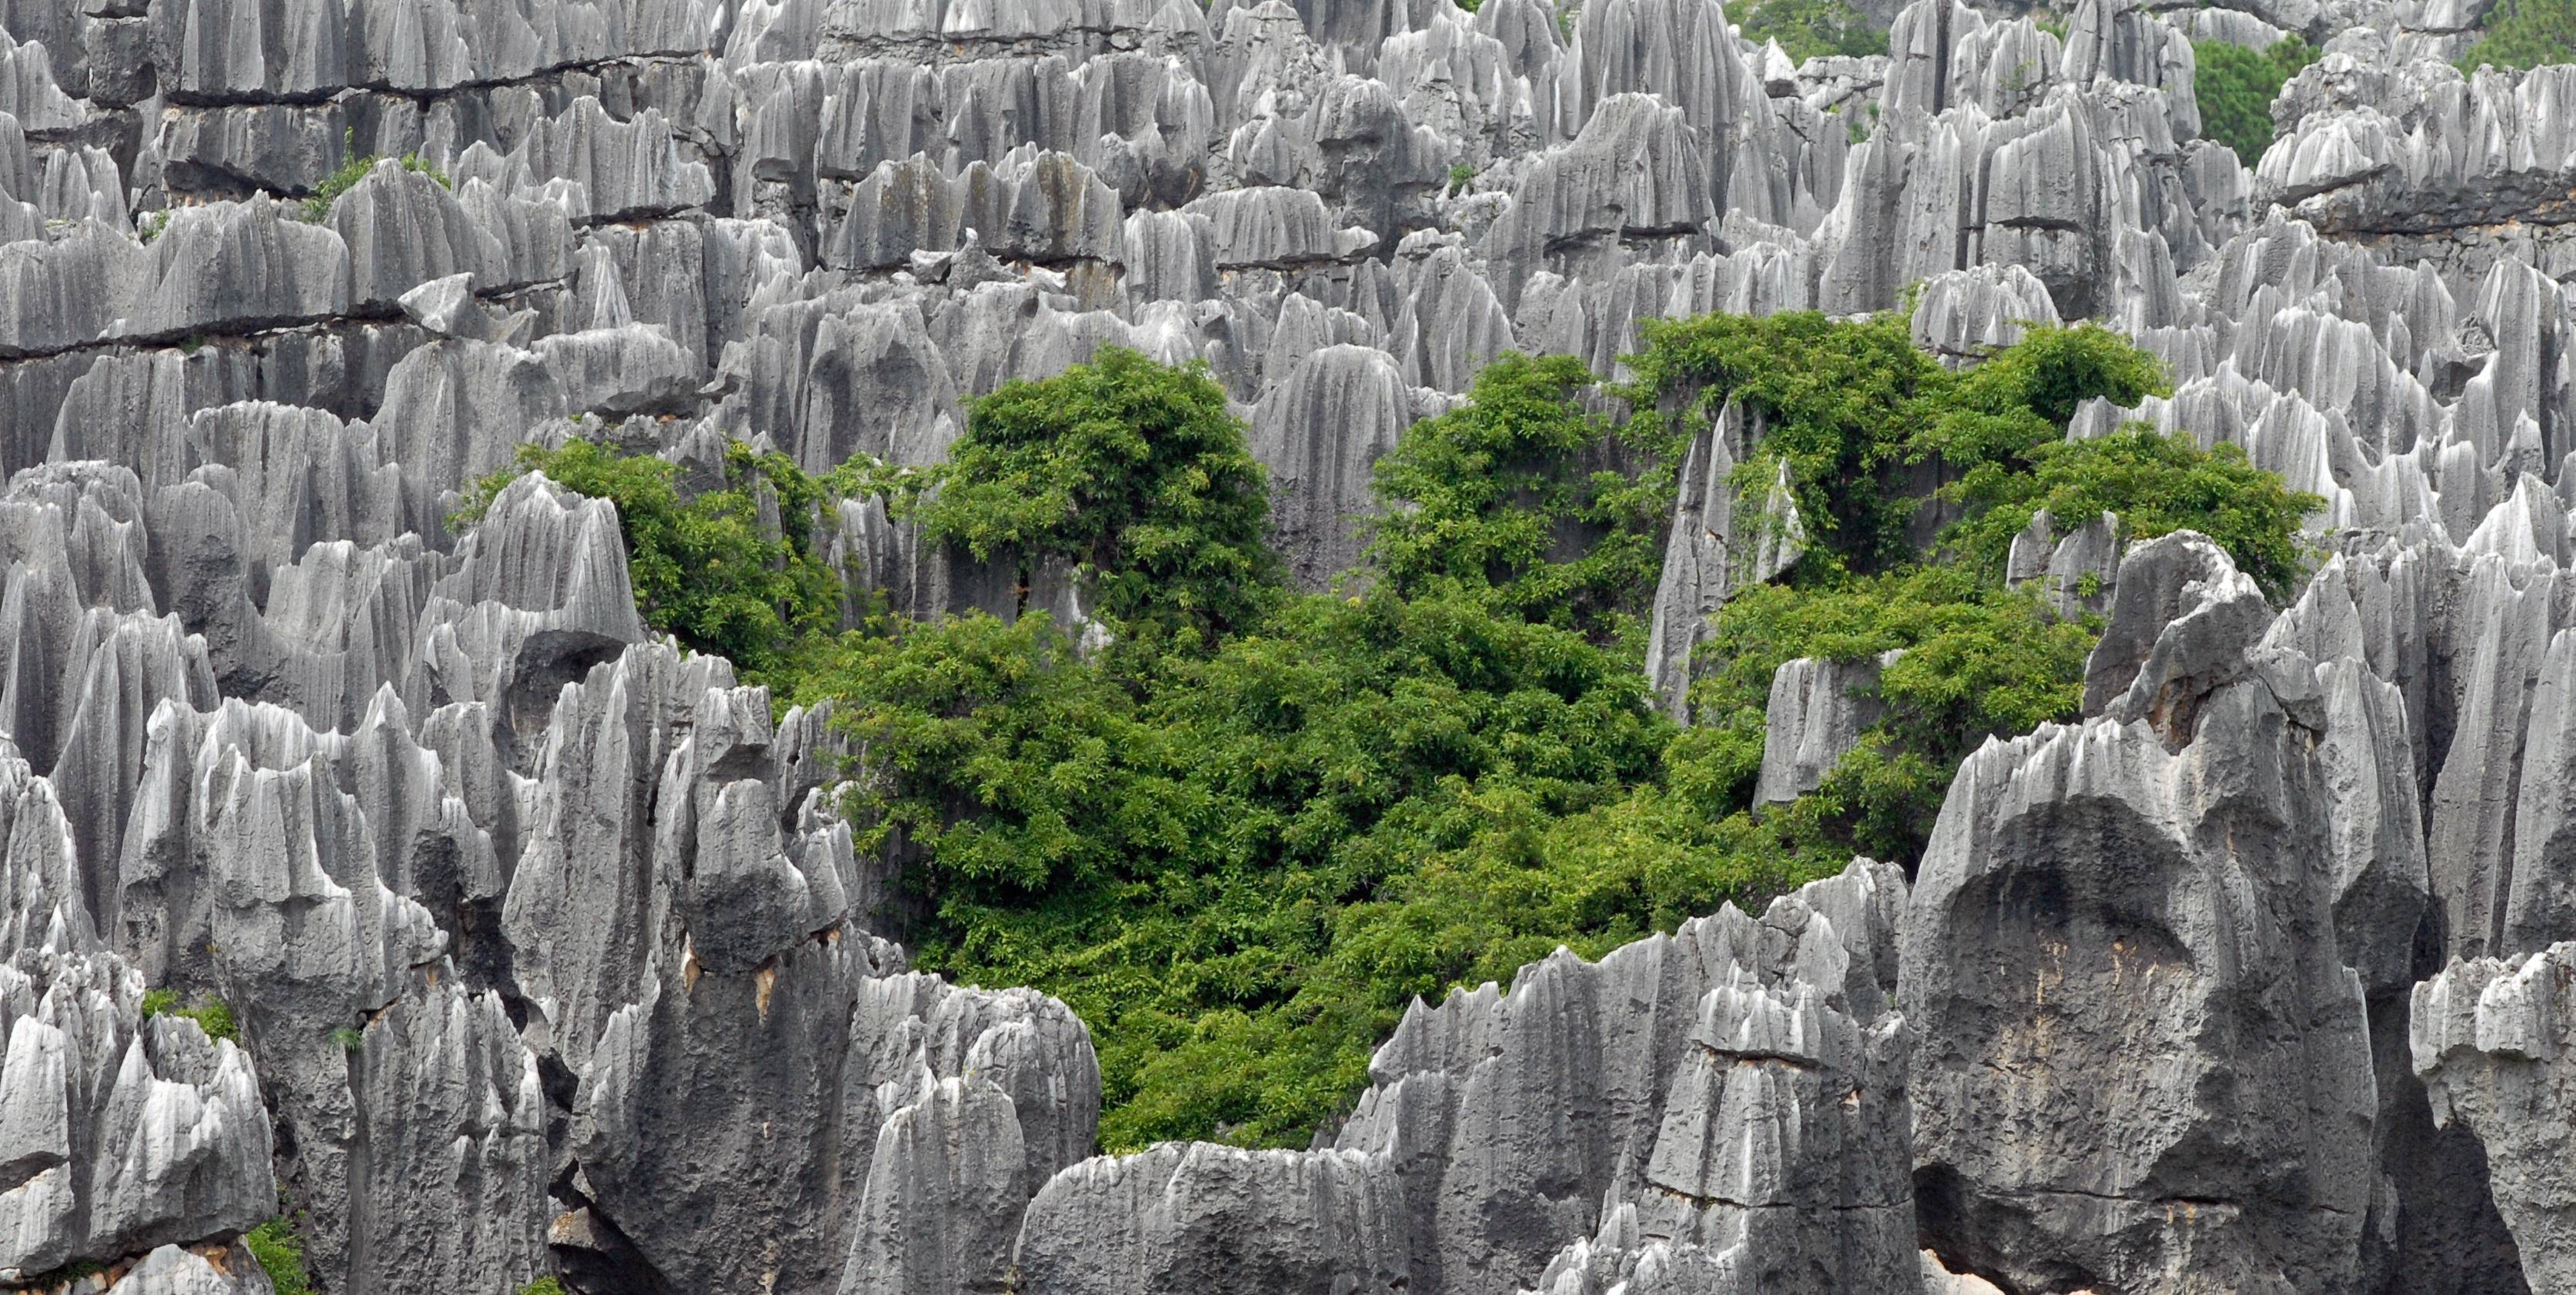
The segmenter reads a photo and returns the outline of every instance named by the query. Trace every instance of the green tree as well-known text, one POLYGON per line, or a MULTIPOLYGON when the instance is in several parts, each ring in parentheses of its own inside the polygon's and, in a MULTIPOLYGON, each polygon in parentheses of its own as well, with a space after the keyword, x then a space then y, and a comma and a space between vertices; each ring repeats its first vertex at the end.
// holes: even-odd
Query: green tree
POLYGON ((972 404, 968 428, 945 467, 923 477, 928 492, 916 512, 929 533, 963 545, 982 560, 1007 551, 1018 556, 1024 576, 1049 557, 1076 563, 1097 582, 1101 609, 1121 622, 1153 621, 1216 633, 1256 617, 1279 580, 1280 562, 1267 546, 1267 474, 1249 452, 1242 424, 1202 365, 1175 369, 1123 348, 1104 346, 1092 361, 1045 380, 1012 382, 972 404))
POLYGON ((1664 457, 1676 459, 1690 428, 1715 416, 1728 401, 1742 401, 1761 421, 1760 443, 1738 469, 1736 481, 1747 494, 1767 489, 1784 459, 1810 539, 1844 564, 1870 571, 1906 558, 1905 528, 1916 504, 1892 479, 1909 454, 1908 437, 1925 394, 1948 384, 1947 372, 1911 344, 1908 321, 1891 311, 1858 323, 1834 321, 1815 311, 1767 316, 1716 315, 1644 322, 1645 351, 1627 359, 1636 381, 1625 394, 1644 426, 1661 433, 1664 457))
POLYGON ((1586 410, 1580 398, 1596 384, 1587 367, 1572 357, 1533 358, 1507 353, 1480 372, 1465 404, 1410 428, 1375 466, 1376 491, 1395 505, 1379 519, 1368 560, 1372 569, 1408 598, 1452 585, 1486 592, 1518 616, 1584 630, 1597 638, 1616 631, 1619 616, 1641 611, 1660 560, 1661 530, 1670 509, 1670 464, 1637 479, 1612 464, 1654 448, 1628 445, 1609 419, 1586 410))
POLYGON ((2243 166, 2254 167, 2275 138, 2270 106, 2284 84, 2320 56, 2319 51, 2297 36, 2285 36, 2260 52, 2225 40, 2194 40, 2196 96, 2205 136, 2231 148, 2243 166))
POLYGON ((1107 879, 1177 836, 1170 786, 1152 786, 1159 731, 1138 721, 1134 699, 1104 670, 1085 663, 1043 612, 1010 623, 978 612, 931 622, 895 621, 810 648, 798 664, 803 694, 835 702, 842 727, 878 754, 872 777, 851 788, 848 807, 862 827, 856 846, 865 854, 907 844, 933 873, 915 881, 935 893, 997 904, 1053 884, 1107 879))
MULTIPOLYGON (((1203 375, 1122 352, 979 402, 946 468, 785 479, 769 563, 782 568, 814 538, 785 524, 834 489, 874 489, 968 552, 1080 564, 1099 589, 1111 645, 1082 651, 1045 615, 876 616, 847 634, 789 617, 768 674, 794 700, 828 702, 864 754, 844 795, 861 849, 900 862, 903 896, 887 915, 923 967, 983 985, 1031 985, 1065 999, 1091 1028, 1103 1071, 1105 1149, 1189 1136, 1297 1146, 1366 1084, 1368 1055, 1414 998, 1496 978, 1563 945, 1589 957, 1732 900, 1750 908, 1863 852, 1905 863, 1919 855, 1958 759, 1985 738, 2073 716, 2094 628, 2002 583, 1994 552, 2041 507, 2117 511, 2134 534, 2197 524, 2258 562, 2294 554, 2300 502, 2240 459, 2162 444, 2065 441, 2083 401, 2130 403, 2166 388, 2155 360, 2099 328, 2043 328, 1955 373, 1913 348, 1902 316, 1843 322, 1807 315, 1659 322, 1615 394, 1567 358, 1502 357, 1454 410, 1406 430, 1374 474, 1383 514, 1357 579, 1330 595, 1282 589, 1243 427, 1203 375), (1646 692, 1639 615, 1654 591, 1680 451, 1727 400, 1744 402, 1764 429, 1739 488, 1765 487, 1784 463, 1822 539, 1785 581, 1740 592, 1711 627, 1688 728, 1667 720, 1646 692), (1752 806, 1772 674, 1793 656, 1854 660, 1902 648, 1876 685, 1886 713, 1815 792, 1787 805, 1752 806), (1906 525, 1942 479, 1961 519, 1927 552, 1906 525)), ((570 488, 619 498, 639 567, 697 573, 677 546, 694 508, 669 471, 591 448, 558 465, 570 488)), ((698 594, 745 596, 724 566, 686 590, 654 585, 657 612, 698 594)), ((746 514, 720 499, 707 524, 731 537, 746 514)))
POLYGON ((2187 528, 2209 535, 2275 602, 2287 602, 2305 572, 2305 555, 2297 535, 2302 518, 2325 505, 2316 494, 2289 491, 2279 477, 2254 466, 2239 446, 2223 443, 2204 451, 2187 431, 2161 435, 2145 423, 2130 423, 2111 436, 2039 446, 2031 472, 2013 472, 1984 467, 1963 477, 1955 492, 1975 510, 1951 538, 1983 569, 2000 570, 2012 539, 2044 508, 2056 520, 2060 535, 2106 512, 2117 515, 2123 541, 2136 542, 2187 528))
POLYGON ((815 546, 814 517, 841 483, 803 473, 787 456, 732 444, 723 460, 724 487, 681 496, 678 465, 655 457, 624 455, 593 441, 575 439, 553 449, 523 444, 510 465, 474 483, 449 525, 459 529, 479 521, 503 488, 522 474, 537 472, 576 494, 607 499, 616 504, 636 604, 645 621, 698 651, 725 654, 753 680, 776 671, 796 637, 835 628, 843 593, 841 580, 815 546), (764 499, 777 519, 774 528, 763 521, 764 499))
MULTIPOLYGON (((2160 362, 2115 333, 2092 325, 2030 327, 2022 341, 1959 373, 1946 369, 1912 345, 1908 317, 1892 311, 1860 321, 1833 320, 1813 311, 1758 317, 1717 315, 1645 324, 1647 351, 1628 360, 1637 381, 1625 392, 1644 425, 1663 431, 1662 454, 1675 455, 1681 423, 1708 418, 1730 400, 1754 412, 1761 435, 1735 476, 1747 502, 1757 502, 1785 461, 1805 527, 1826 560, 1805 560, 1806 567, 1881 572, 1917 559, 1908 526, 1928 497, 1926 481, 1987 463, 2005 472, 2028 470, 2036 448, 2062 437, 2078 406, 2095 397, 2123 404, 2171 392, 2160 362)), ((1653 445, 1652 436, 1639 431, 1631 439, 1653 445)))
POLYGON ((2481 22, 2481 37, 2458 62, 2464 72, 2473 72, 2483 65, 2513 70, 2576 61, 2576 4, 2568 0, 2501 0, 2481 22))
POLYGON ((2059 617, 2030 591, 2005 589, 1970 567, 1935 563, 1815 587, 1763 586, 1746 590, 1720 610, 1703 653, 1713 666, 1695 686, 1694 703, 1702 719, 1668 759, 1688 759, 1695 784, 1722 805, 1748 804, 1763 755, 1767 700, 1774 672, 1795 657, 1855 663, 1901 648, 1905 654, 1880 674, 1876 692, 1888 711, 1865 743, 1800 810, 1813 818, 1799 829, 1844 842, 1851 851, 1909 864, 1919 855, 1956 764, 1987 737, 2020 734, 2043 722, 2074 719, 2081 700, 2082 667, 2097 634, 2091 626, 2059 617))

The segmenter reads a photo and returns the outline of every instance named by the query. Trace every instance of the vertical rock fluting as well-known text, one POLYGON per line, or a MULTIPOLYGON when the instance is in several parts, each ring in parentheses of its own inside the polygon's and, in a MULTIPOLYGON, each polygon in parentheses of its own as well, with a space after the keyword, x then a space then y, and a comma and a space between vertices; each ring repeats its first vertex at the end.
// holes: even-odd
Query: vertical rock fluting
POLYGON ((2567 1141, 2570 1124, 2570 984, 2576 980, 2576 945, 2561 943, 2516 959, 2481 958, 2456 963, 2413 989, 2411 1061, 2423 1081, 2437 1125, 2464 1124, 2482 1144, 2495 1205, 2513 1236, 2523 1274, 2534 1291, 2565 1290, 2576 1280, 2576 1191, 2571 1190, 2567 1141))
POLYGON ((1372 1063, 1373 1082, 1330 1149, 1294 1153, 1179 1144, 1074 1164, 1050 1180, 1028 1209, 1015 1256, 1022 1289, 1069 1292, 1186 1290, 1237 1280, 1265 1290, 1598 1291, 1637 1272, 1671 1268, 1725 1276, 1715 1291, 1893 1289, 1916 1274, 1904 1062, 1908 1034, 1892 1003, 1902 872, 1861 860, 1844 873, 1776 901, 1758 922, 1731 908, 1587 963, 1564 953, 1524 969, 1507 992, 1492 984, 1414 1008, 1372 1063))
MULTIPOLYGON (((1900 1001, 1915 1028, 1916 1184, 1925 1234, 1947 1261, 2027 1287, 2286 1292, 2358 1289, 2359 1241, 2374 1187, 2371 1142, 2376 1104, 2363 985, 2342 949, 2327 814, 2348 778, 2333 777, 2317 749, 2330 730, 2328 685, 2356 680, 2261 640, 2272 617, 2259 592, 2209 542, 2187 532, 2134 549, 2124 563, 2110 626, 2087 674, 2091 720, 1985 746, 1963 765, 1928 847, 1906 922, 1900 1001)), ((2410 913, 2394 929, 2356 932, 2364 941, 2412 936, 2410 913)))
MULTIPOLYGON (((271 1214, 275 1187, 268 1159, 270 1121, 249 1056, 230 1040, 211 1039, 192 1018, 145 1013, 143 975, 99 940, 81 898, 70 830, 49 781, 0 741, 0 895, 10 906, 0 930, 0 1172, 0 1277, 23 1282, 83 1263, 101 1263, 157 1250, 200 1245, 222 1254, 225 1241, 271 1214)), ((191 1261, 170 1257, 163 1268, 185 1268, 191 1261)))

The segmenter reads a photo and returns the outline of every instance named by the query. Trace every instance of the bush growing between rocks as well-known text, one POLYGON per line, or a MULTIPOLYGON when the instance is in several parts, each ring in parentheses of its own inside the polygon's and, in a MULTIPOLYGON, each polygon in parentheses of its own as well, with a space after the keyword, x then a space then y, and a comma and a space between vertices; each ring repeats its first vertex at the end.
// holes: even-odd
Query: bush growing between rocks
POLYGON ((522 444, 511 465, 476 482, 448 522, 458 531, 478 520, 509 481, 536 471, 568 490, 616 503, 637 605, 646 620, 696 651, 725 654, 755 683, 778 667, 795 637, 831 630, 840 614, 841 581, 814 548, 816 508, 846 481, 809 476, 781 453, 757 453, 737 442, 722 464, 725 487, 681 498, 678 464, 647 456, 626 456, 590 440, 573 439, 554 449, 522 444), (781 528, 773 535, 762 524, 762 495, 772 498, 781 528))
MULTIPOLYGON (((317 223, 327 219, 339 196, 364 179, 380 159, 377 155, 358 152, 355 144, 354 129, 344 134, 344 164, 318 184, 314 192, 303 200, 299 208, 300 218, 307 222, 317 223)), ((428 176, 443 187, 452 187, 449 176, 414 153, 406 153, 397 160, 404 170, 428 176)))
POLYGON ((950 462, 910 477, 897 514, 917 517, 929 534, 962 546, 982 561, 1000 553, 1016 556, 1023 586, 1047 559, 1064 560, 1096 586, 1102 612, 1122 623, 1217 635, 1259 617, 1279 579, 1280 563, 1267 544, 1267 477, 1204 365, 1176 369, 1113 346, 1092 361, 1043 382, 1013 381, 972 404, 967 432, 952 449, 950 462))
POLYGON ((141 1004, 141 1015, 146 1018, 165 1014, 189 1019, 196 1022, 210 1040, 238 1040, 238 1024, 229 1006, 220 1000, 209 998, 194 1006, 182 1006, 182 996, 174 988, 147 989, 141 1004))
POLYGON ((2230 147, 2244 167, 2254 167, 2273 141, 2274 127, 2269 108, 2284 84, 2320 56, 2318 50, 2297 36, 2286 36, 2261 52, 2223 40, 2195 40, 2195 93, 2201 113, 2203 135, 2230 147))
POLYGON ((267 1276, 276 1295, 319 1295, 305 1268, 302 1242, 285 1216, 281 1215, 258 1226, 243 1236, 244 1243, 267 1276))

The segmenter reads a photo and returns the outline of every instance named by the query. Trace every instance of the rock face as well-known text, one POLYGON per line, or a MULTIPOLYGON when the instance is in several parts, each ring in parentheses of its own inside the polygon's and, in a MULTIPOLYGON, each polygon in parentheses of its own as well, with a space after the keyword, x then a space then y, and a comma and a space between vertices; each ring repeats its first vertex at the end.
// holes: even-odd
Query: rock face
POLYGON ((1784 663, 1775 673, 1768 708, 1763 760, 1754 791, 1755 806, 1783 805, 1817 789, 1841 758, 1859 744, 1860 736, 1885 710, 1875 694, 1879 673, 1903 654, 1894 650, 1856 663, 1800 658, 1784 663))
MULTIPOLYGON (((2124 1289, 2309 1291, 2356 1289, 2361 1226, 2375 1182, 2369 1153, 2376 1103, 2363 987, 2340 948, 2324 821, 2303 809, 2332 805, 2334 788, 2313 748, 2327 726, 2319 670, 2304 657, 2263 644, 2271 610, 2215 546, 2187 532, 2133 549, 2087 683, 2099 717, 1985 747, 1963 765, 1926 853, 1907 923, 1900 1002, 1921 1033, 1915 1062, 1917 1182, 1926 1233, 1943 1254, 2026 1286, 2054 1280, 2124 1289)), ((2412 933, 2406 921, 2360 934, 2380 939, 2412 933)))
MULTIPOLYGON (((231 1040, 211 1039, 192 1018, 145 1012, 143 975, 99 940, 82 901, 71 834, 51 783, 0 742, 0 831, 7 833, 0 889, 12 905, 0 937, 0 1135, 7 1187, 0 1191, 0 1276, 23 1282, 81 1263, 98 1263, 230 1235, 263 1221, 274 1209, 270 1118, 249 1056, 231 1040)), ((174 1289, 231 1289, 173 1276, 174 1289)))
MULTIPOLYGON (((287 1204, 327 1291, 512 1295, 546 1274, 576 1290, 778 1295, 1246 1289, 1433 1293, 2513 1291, 2568 1288, 2560 1020, 2576 922, 2576 403, 2569 69, 2458 72, 2483 6, 2394 0, 2081 1, 2054 26, 1953 0, 1863 4, 1891 53, 1793 64, 1713 0, 884 3, 880 0, 4 0, 0 63, 0 1285, 191 1294, 266 1290, 239 1237, 287 1204), (2075 437, 2144 423, 2228 445, 2319 498, 2314 575, 2276 609, 2197 538, 2134 543, 2110 518, 2043 518, 2011 548, 2008 578, 2104 623, 2080 722, 1995 743, 1963 767, 1917 880, 1866 862, 1749 916, 1728 909, 1588 964, 1564 954, 1407 1015, 1350 1118, 1303 1153, 1179 1145, 1095 1158, 1100 1079, 1086 1029, 1061 1002, 918 975, 883 934, 897 860, 860 857, 832 806, 845 754, 830 724, 646 633, 611 507, 524 477, 465 528, 448 515, 523 443, 591 436, 701 471, 734 439, 825 471, 862 452, 904 466, 943 460, 979 395, 1122 346, 1207 368, 1251 427, 1293 577, 1327 588, 1368 541, 1374 460, 1505 350, 1571 354, 1613 379, 1650 319, 1711 311, 1882 310, 1910 302, 1917 342, 1959 367, 2043 324, 2099 321, 2167 361, 2172 395, 2076 412, 2075 437), (2194 39, 2262 47, 2288 33, 2325 45, 2271 107, 2278 138, 2252 167, 2204 137, 2194 39), (231 1004, 240 1037, 216 1039, 145 990, 231 1004)), ((1710 619, 1741 589, 1794 574, 1811 531, 1781 480, 1738 479, 1770 429, 1726 405, 1692 410, 1644 656, 1656 704, 1685 721, 1710 619)), ((1018 611, 1016 582, 868 502, 815 521, 865 609, 1018 611)), ((1871 719, 1873 662, 1800 662, 1775 680, 1761 796, 1812 790, 1871 719)), ((1050 576, 1028 599, 1076 615, 1080 582, 1050 576)))
POLYGON ((1329 1149, 1284 1153, 1182 1143, 1072 1165, 1044 1186, 1020 1227, 1015 1263, 1025 1289, 1074 1292, 1183 1291, 1234 1281, 1265 1290, 1604 1290, 1642 1270, 1700 1273, 1724 1290, 1889 1289, 1915 1279, 1905 1056, 1909 1035, 1891 999, 1903 873, 1859 860, 1844 873, 1776 901, 1759 921, 1732 908, 1585 963, 1566 953, 1525 968, 1507 991, 1491 984, 1413 1008, 1372 1062, 1373 1082, 1329 1149))
POLYGON ((2564 942, 2517 960, 2479 959, 2456 964, 2413 990, 2412 1066, 2425 1083, 2437 1124, 2464 1124, 2485 1147, 2496 1205, 2515 1241, 2526 1276, 2535 1290, 2565 1290, 2576 1278, 2576 1196, 2569 1183, 2567 1146, 2570 1068, 2566 1049, 2570 1022, 2569 987, 2576 946, 2564 942))

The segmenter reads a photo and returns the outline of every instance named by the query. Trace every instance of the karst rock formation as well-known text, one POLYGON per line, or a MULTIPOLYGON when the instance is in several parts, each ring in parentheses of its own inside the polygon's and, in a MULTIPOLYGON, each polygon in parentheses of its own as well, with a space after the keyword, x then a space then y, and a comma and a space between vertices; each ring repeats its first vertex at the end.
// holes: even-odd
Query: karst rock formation
MULTIPOLYGON (((2079 0, 2059 31, 1956 0, 1873 6, 1893 53, 1792 63, 1709 0, 898 0, 0 0, 0 1283, 144 1295, 267 1293, 242 1237, 290 1197, 315 1281, 335 1295, 514 1295, 538 1278, 634 1295, 1505 1295, 2576 1292, 2576 529, 2576 67, 2458 72, 2482 0, 2079 0), (1057 1000, 918 974, 870 919, 894 882, 836 812, 842 738, 639 622, 613 508, 523 476, 460 534, 446 515, 522 442, 602 434, 700 466, 740 439, 822 470, 863 451, 902 465, 942 459, 972 397, 1119 346, 1208 365, 1249 423, 1293 576, 1314 585, 1358 556, 1372 460, 1506 349, 1577 355, 1608 378, 1652 316, 1900 306, 1922 344, 1960 364, 2036 321, 2100 320, 2170 364, 2173 396, 2079 412, 2076 436, 2139 419, 2227 442, 2327 503, 2311 538, 2331 556, 2285 607, 2188 532, 2121 551, 2107 524, 2026 535, 2012 569, 2105 614, 2081 721, 1986 745, 1961 768, 1917 876, 1864 859, 1751 915, 1729 908, 1588 963, 1564 953, 1405 1016, 1351 1114, 1304 1152, 1177 1144, 1095 1156, 1101 1078, 1086 1026, 1057 1000), (2272 105, 2278 139, 2251 169, 2201 134, 2193 38, 2261 47, 2288 33, 2324 48, 2272 105), (142 1005, 147 985, 217 995, 240 1015, 238 1040, 142 1005), (304 199, 356 155, 385 157, 321 212, 304 199)), ((1730 407, 1690 447, 1658 592, 1648 670, 1675 708, 1709 610, 1796 557, 1795 514, 1748 519, 1728 476, 1762 429, 1730 407)), ((855 502, 831 520, 832 553, 897 610, 1010 609, 1008 579, 855 502)), ((1797 661, 1774 684, 1763 795, 1794 799, 1853 741, 1875 664, 1797 661)))

